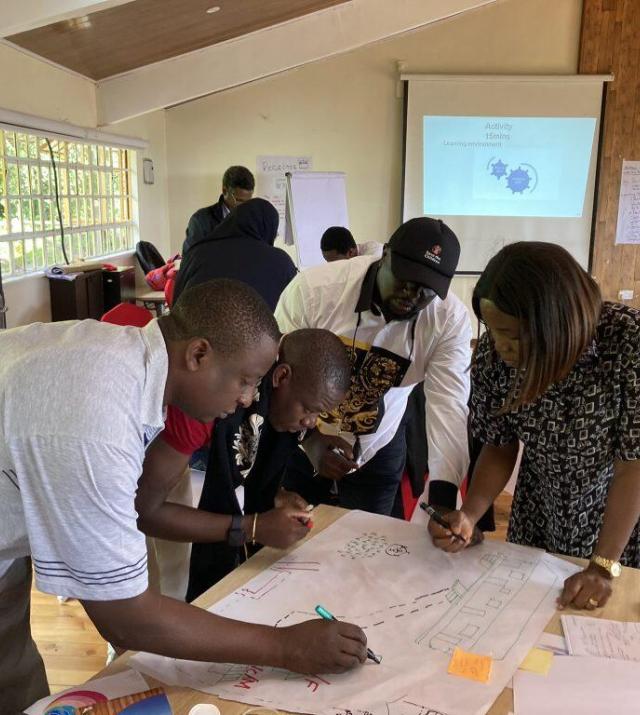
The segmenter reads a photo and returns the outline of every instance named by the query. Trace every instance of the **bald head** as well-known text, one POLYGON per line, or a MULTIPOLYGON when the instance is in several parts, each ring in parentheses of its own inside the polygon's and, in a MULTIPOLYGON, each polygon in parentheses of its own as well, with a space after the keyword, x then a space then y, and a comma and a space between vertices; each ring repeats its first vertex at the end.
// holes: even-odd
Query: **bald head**
POLYGON ((274 387, 269 413, 269 420, 276 431, 297 431, 313 427, 319 414, 330 411, 342 401, 350 385, 351 365, 347 350, 339 338, 328 330, 320 329, 300 329, 285 335, 281 342, 278 364, 273 373, 274 387))
POLYGON ((351 365, 346 348, 340 339, 330 331, 322 329, 300 329, 283 336, 280 351, 280 361, 288 363, 292 367, 294 383, 298 389, 312 392, 316 392, 330 389, 345 393, 350 384, 351 365))

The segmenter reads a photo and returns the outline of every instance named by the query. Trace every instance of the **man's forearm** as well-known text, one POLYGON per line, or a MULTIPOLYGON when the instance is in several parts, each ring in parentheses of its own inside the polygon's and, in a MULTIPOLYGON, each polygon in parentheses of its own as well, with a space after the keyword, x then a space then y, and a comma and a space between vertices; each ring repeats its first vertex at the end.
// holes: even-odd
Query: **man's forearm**
MULTIPOLYGON (((231 522, 231 515, 215 514, 207 511, 169 502, 165 502, 151 514, 140 518, 138 522, 139 529, 147 535, 171 541, 194 543, 209 543, 226 541, 231 522)), ((249 522, 252 517, 243 517, 243 526, 247 534, 250 527, 249 522)))
POLYGON ((615 465, 615 469, 608 493, 603 521, 594 554, 613 560, 618 560, 627 544, 631 534, 640 517, 640 462, 636 461, 623 462, 617 461, 615 465))
POLYGON ((83 605, 89 616, 105 639, 118 647, 130 650, 141 650, 182 659, 217 662, 250 663, 256 665, 270 664, 278 667, 282 666, 281 640, 275 628, 236 621, 215 615, 207 611, 153 592, 149 590, 137 598, 108 602, 85 601, 83 605))
POLYGON ((470 486, 463 504, 462 510, 475 522, 484 514, 504 488, 513 472, 517 459, 519 448, 518 441, 503 447, 497 447, 485 444, 482 448, 475 467, 470 486))

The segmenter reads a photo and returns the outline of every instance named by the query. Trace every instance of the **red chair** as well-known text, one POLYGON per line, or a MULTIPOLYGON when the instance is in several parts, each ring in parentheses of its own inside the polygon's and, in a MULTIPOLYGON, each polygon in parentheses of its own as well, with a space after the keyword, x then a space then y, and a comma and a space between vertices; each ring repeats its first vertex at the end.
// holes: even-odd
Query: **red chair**
POLYGON ((107 323, 124 326, 145 327, 153 318, 153 314, 146 308, 130 303, 120 303, 105 313, 100 320, 107 323))

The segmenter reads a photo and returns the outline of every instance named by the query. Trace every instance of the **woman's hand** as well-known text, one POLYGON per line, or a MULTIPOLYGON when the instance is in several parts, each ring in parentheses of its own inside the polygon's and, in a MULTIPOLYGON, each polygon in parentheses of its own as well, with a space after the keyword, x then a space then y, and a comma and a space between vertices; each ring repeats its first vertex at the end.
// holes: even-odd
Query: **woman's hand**
POLYGON ((441 526, 432 518, 429 520, 428 529, 433 541, 434 545, 443 550, 450 553, 454 553, 462 550, 472 543, 478 543, 474 539, 475 525, 471 518, 463 511, 450 511, 442 515, 450 525, 450 530, 441 526), (455 535, 462 537, 457 539, 455 535))
POLYGON ((583 571, 575 574, 565 580, 564 587, 558 601, 558 606, 561 610, 569 605, 579 609, 593 610, 604 606, 612 594, 612 581, 599 566, 590 563, 583 571))

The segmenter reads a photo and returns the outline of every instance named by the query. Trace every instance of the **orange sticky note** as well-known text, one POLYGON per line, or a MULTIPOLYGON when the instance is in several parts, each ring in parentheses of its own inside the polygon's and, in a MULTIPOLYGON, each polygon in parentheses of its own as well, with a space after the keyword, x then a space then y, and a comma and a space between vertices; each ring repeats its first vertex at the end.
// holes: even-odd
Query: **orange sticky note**
POLYGON ((523 661, 520 665, 520 669, 540 674, 545 676, 548 675, 553 659, 553 652, 534 647, 529 652, 523 661))
POLYGON ((489 656, 476 654, 467 652, 461 649, 456 647, 452 655, 448 668, 448 673, 480 682, 484 683, 488 682, 490 678, 493 659, 489 656))

